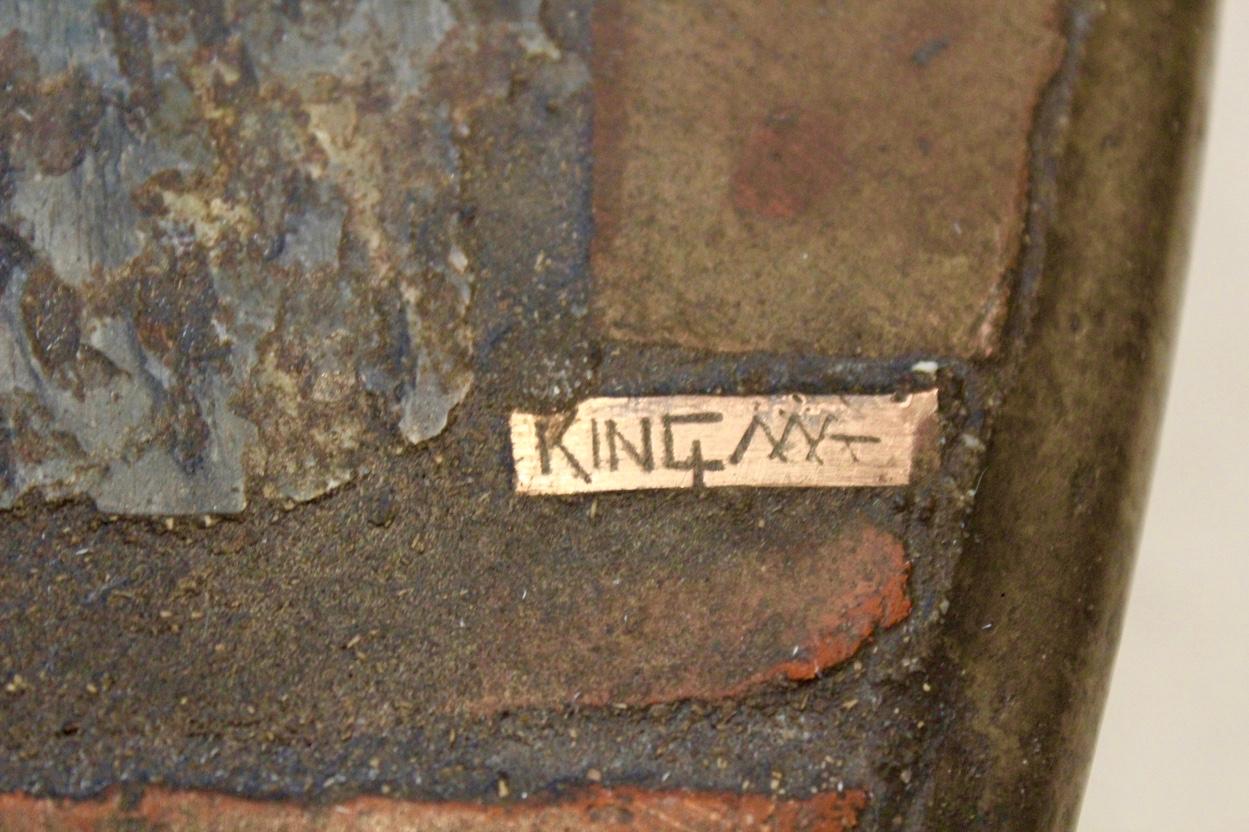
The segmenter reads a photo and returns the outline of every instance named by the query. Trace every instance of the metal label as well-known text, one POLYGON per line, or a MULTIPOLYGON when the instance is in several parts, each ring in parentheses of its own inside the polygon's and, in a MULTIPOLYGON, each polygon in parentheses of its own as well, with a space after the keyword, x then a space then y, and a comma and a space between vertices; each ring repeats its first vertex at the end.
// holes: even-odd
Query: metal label
POLYGON ((570 494, 594 492, 738 486, 761 487, 851 487, 904 485, 910 482, 921 450, 935 434, 936 389, 900 397, 889 395, 781 395, 761 397, 686 396, 588 399, 571 412, 549 415, 513 413, 510 422, 517 491, 526 494, 570 494))

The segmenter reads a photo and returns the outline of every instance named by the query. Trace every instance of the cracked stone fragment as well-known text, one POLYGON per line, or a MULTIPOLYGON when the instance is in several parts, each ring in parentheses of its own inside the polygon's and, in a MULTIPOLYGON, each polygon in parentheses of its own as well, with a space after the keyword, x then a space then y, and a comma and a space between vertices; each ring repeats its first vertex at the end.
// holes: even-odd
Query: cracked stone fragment
POLYGON ((537 9, 526 6, 515 20, 481 22, 443 0, 271 3, 258 0, 171 2, 0 0, 0 508, 33 491, 51 500, 86 494, 104 511, 132 514, 229 513, 241 511, 254 494, 281 500, 309 500, 351 479, 387 446, 437 436, 471 386, 468 314, 473 276, 460 217, 461 141, 469 114, 507 84, 489 81, 507 60, 526 60, 520 38, 534 39, 537 9), (487 49, 495 64, 472 89, 432 83, 440 66, 470 56, 490 38, 517 45, 487 49))

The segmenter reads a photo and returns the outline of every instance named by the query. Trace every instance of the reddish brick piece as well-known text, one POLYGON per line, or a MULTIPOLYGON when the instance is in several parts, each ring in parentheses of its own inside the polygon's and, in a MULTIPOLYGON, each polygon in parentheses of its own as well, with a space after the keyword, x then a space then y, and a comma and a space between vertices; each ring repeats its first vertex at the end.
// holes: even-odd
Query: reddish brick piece
POLYGON ((325 832, 421 830, 425 832, 618 832, 728 832, 732 830, 766 830, 770 832, 841 832, 855 828, 868 797, 861 791, 821 794, 805 799, 786 800, 758 794, 594 788, 562 799, 487 806, 459 803, 410 802, 371 797, 326 807, 307 807, 293 803, 250 800, 200 792, 148 791, 136 806, 126 808, 116 792, 101 800, 72 802, 8 795, 0 796, 0 827, 9 832, 102 832, 120 828, 142 832, 161 830, 198 832, 325 832))
POLYGON ((517 637, 511 666, 484 666, 482 698, 469 702, 469 710, 490 712, 509 707, 542 706, 570 700, 582 705, 645 705, 691 699, 710 700, 739 696, 776 681, 809 679, 852 656, 877 629, 893 626, 908 616, 911 606, 906 590, 909 570, 902 542, 891 534, 861 520, 851 522, 835 537, 753 555, 726 550, 725 557, 690 580, 658 581, 614 593, 603 591, 594 602, 571 609, 566 625, 579 636, 574 640, 517 637))
POLYGON ((834 138, 836 132, 830 121, 792 107, 783 107, 769 113, 753 130, 744 147, 731 183, 733 205, 740 210, 771 218, 790 219, 802 213, 829 188, 837 167, 829 162, 836 157, 834 138))
POLYGON ((891 572, 867 572, 834 600, 836 604, 815 620, 807 636, 790 658, 758 672, 740 686, 740 691, 782 677, 796 682, 813 679, 823 671, 840 663, 854 654, 877 626, 887 628, 901 622, 910 613, 911 605, 906 592, 907 567, 899 540, 875 529, 866 529, 854 554, 866 558, 884 557, 895 570, 891 572))

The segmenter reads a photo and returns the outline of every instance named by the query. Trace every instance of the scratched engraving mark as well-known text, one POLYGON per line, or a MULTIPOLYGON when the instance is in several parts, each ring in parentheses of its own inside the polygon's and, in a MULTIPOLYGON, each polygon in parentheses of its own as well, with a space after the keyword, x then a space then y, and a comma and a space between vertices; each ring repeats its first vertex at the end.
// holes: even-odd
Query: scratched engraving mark
POLYGON ((903 485, 909 483, 920 459, 936 438, 937 390, 931 390, 900 397, 885 395, 728 397, 716 396, 684 396, 588 399, 571 412, 548 415, 513 413, 510 422, 517 491, 526 494, 569 494, 607 491, 738 486, 769 487, 854 487, 903 485))

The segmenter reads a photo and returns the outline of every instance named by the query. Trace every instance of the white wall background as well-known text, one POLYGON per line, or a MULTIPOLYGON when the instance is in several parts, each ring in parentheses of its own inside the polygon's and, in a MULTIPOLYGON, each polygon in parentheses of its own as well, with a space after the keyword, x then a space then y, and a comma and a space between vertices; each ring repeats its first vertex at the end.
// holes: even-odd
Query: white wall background
POLYGON ((1224 0, 1217 43, 1212 106, 1192 258, 1165 421, 1126 622, 1079 827, 1080 832, 1150 832, 1168 830, 1203 832, 1249 832, 1249 0, 1224 0))

